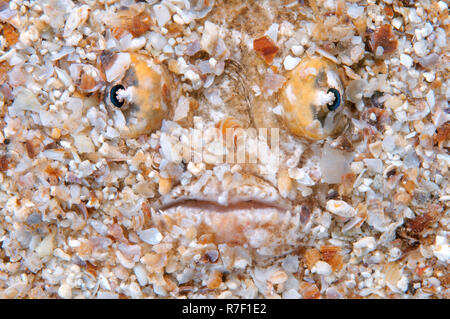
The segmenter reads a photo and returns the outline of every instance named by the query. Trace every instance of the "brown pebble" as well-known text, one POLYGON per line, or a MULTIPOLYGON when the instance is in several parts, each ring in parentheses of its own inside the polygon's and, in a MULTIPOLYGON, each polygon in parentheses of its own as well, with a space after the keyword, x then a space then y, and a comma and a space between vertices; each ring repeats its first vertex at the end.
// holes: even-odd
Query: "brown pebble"
POLYGON ((222 282, 222 273, 219 271, 215 270, 211 272, 208 279, 207 286, 208 289, 215 289, 219 287, 222 282))
POLYGON ((169 193, 172 187, 172 182, 170 178, 160 178, 159 185, 159 186, 158 190, 161 195, 164 195, 169 193))
POLYGON ((11 46, 17 43, 19 38, 19 33, 13 26, 9 24, 5 24, 3 28, 3 35, 9 46, 11 46))
POLYGON ((435 142, 438 143, 439 147, 441 148, 443 143, 449 139, 450 135, 450 122, 447 122, 438 128, 436 133, 434 137, 435 142))
POLYGON ((306 263, 309 269, 312 269, 316 262, 320 260, 321 256, 319 251, 315 248, 311 248, 307 250, 306 251, 304 255, 306 263))
POLYGON ((314 284, 308 282, 304 282, 300 284, 300 290, 302 295, 304 299, 317 299, 321 296, 318 287, 314 284))
POLYGON ((262 57, 267 64, 271 64, 276 54, 279 50, 279 49, 266 35, 262 37, 254 40, 253 45, 254 50, 262 57))
POLYGON ((0 65, 0 84, 2 84, 6 82, 8 78, 8 73, 11 69, 11 68, 7 62, 1 62, 0 65))
POLYGON ((353 190, 353 185, 356 179, 356 175, 352 172, 345 174, 341 177, 341 184, 338 189, 340 195, 343 196, 348 196, 353 190))
POLYGON ((8 164, 9 162, 6 156, 1 156, 0 159, 0 171, 3 172, 7 170, 8 170, 9 166, 8 164))
POLYGON ((300 221, 302 224, 306 224, 309 220, 311 215, 311 211, 309 207, 304 205, 301 206, 300 215, 300 221))
MULTIPOLYGON (((131 10, 123 10, 118 12, 119 20, 120 18, 120 26, 116 32, 123 33, 118 30, 125 30, 129 32, 134 37, 139 37, 145 33, 145 32, 149 31, 152 24, 152 21, 150 16, 147 12, 143 12, 137 15, 131 10)), ((117 34, 119 37, 123 34, 117 34)))
POLYGON ((387 4, 384 8, 384 13, 385 13, 387 17, 392 18, 394 17, 394 12, 392 8, 392 6, 388 5, 387 4))
POLYGON ((406 227, 409 233, 415 235, 422 233, 423 231, 435 221, 439 215, 439 210, 441 210, 441 208, 440 207, 436 207, 432 204, 428 211, 421 215, 416 216, 415 218, 411 220, 406 223, 406 227))
POLYGON ((337 271, 341 269, 343 265, 343 260, 340 247, 332 246, 321 246, 320 248, 320 252, 322 256, 322 260, 326 262, 332 267, 333 271, 337 271))
POLYGON ((369 46, 374 54, 376 52, 378 47, 381 46, 383 49, 383 56, 392 55, 397 49, 398 43, 397 36, 393 33, 391 25, 386 24, 374 31, 371 35, 369 42, 369 46))
POLYGON ((204 234, 199 237, 198 241, 200 244, 204 244, 213 243, 214 241, 214 234, 210 233, 206 233, 208 234, 204 234))

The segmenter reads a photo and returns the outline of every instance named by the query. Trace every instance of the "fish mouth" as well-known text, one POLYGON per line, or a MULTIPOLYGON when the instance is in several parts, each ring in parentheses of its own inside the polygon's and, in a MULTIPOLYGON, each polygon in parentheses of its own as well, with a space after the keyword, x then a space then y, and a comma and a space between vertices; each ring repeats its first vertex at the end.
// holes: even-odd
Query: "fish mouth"
POLYGON ((206 234, 211 235, 215 244, 226 244, 232 246, 242 246, 257 250, 258 254, 271 256, 281 254, 302 236, 302 225, 300 221, 300 215, 275 203, 270 203, 252 200, 248 201, 239 201, 225 206, 213 201, 208 201, 184 199, 162 207, 154 217, 162 228, 166 227, 170 231, 175 225, 181 227, 189 225, 196 229, 196 233, 199 237, 206 234))
POLYGON ((210 212, 230 213, 236 211, 251 211, 260 212, 266 209, 284 212, 292 209, 292 202, 281 196, 277 189, 268 182, 260 178, 250 175, 246 175, 244 180, 226 185, 223 181, 219 181, 217 178, 211 177, 201 190, 193 186, 175 187, 170 194, 162 197, 158 210, 165 211, 175 207, 182 207, 210 212))
POLYGON ((198 193, 189 193, 189 188, 175 189, 163 199, 161 204, 158 208, 162 222, 170 227, 177 224, 182 225, 188 223, 195 227, 200 234, 212 234, 217 244, 246 245, 257 249, 265 245, 268 246, 281 247, 281 244, 298 236, 301 225, 299 215, 295 210, 291 201, 282 197, 276 188, 268 182, 253 177, 245 178, 244 183, 227 187, 217 180, 212 180, 204 186, 206 193, 202 191, 198 193))

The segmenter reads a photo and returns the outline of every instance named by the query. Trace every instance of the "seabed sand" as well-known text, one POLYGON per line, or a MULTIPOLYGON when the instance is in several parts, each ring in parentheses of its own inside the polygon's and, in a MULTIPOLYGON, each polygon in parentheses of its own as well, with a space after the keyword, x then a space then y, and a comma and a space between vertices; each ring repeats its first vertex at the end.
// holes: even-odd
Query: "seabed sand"
POLYGON ((449 21, 447 1, 352 0, 266 1, 209 1, 59 0, 25 1, 0 1, 0 297, 10 298, 449 298, 449 153, 449 21), (342 127, 331 135, 313 140, 294 135, 286 120, 283 98, 292 79, 291 71, 314 56, 333 65, 342 83, 342 127), (213 135, 204 137, 204 161, 194 161, 179 148, 195 130, 203 132, 217 126, 219 130, 258 127, 279 128, 279 153, 274 153, 268 139, 261 138, 255 163, 221 163, 221 157, 234 148, 213 135), (113 84, 134 83, 120 93, 126 104, 120 109, 111 104, 109 93, 113 84))

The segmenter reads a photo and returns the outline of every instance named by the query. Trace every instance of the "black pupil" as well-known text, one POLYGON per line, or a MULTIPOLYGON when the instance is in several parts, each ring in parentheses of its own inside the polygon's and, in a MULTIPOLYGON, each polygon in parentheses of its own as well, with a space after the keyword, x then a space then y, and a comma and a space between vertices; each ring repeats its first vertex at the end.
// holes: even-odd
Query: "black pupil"
POLYGON ((123 85, 122 85, 119 84, 112 87, 110 93, 110 98, 111 102, 114 106, 119 107, 119 108, 123 106, 124 102, 123 100, 121 101, 120 102, 117 98, 117 91, 119 90, 123 90, 125 89, 123 85))
POLYGON ((331 93, 330 92, 334 94, 335 98, 333 102, 329 104, 327 104, 328 109, 331 111, 332 111, 336 110, 339 106, 341 102, 341 99, 340 94, 338 90, 334 88, 330 88, 327 92, 327 93, 331 93))

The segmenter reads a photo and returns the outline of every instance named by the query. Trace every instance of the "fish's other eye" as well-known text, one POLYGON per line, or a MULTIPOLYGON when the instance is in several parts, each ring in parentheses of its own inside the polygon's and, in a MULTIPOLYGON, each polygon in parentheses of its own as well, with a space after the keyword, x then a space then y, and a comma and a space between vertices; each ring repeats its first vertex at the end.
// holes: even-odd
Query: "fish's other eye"
POLYGON ((345 115, 342 111, 344 104, 343 85, 338 73, 337 66, 324 58, 318 57, 304 58, 294 69, 286 73, 287 79, 282 88, 280 94, 280 102, 284 111, 282 117, 286 126, 291 133, 299 137, 304 137, 313 140, 319 140, 335 134, 343 128, 346 119, 345 115))
POLYGON ((117 94, 119 90, 123 90, 125 89, 123 85, 119 84, 113 86, 110 91, 110 100, 113 105, 120 108, 121 107, 124 105, 124 101, 123 99, 119 100, 117 97, 117 94))
POLYGON ((327 106, 330 111, 334 111, 335 110, 340 106, 341 102, 341 98, 340 94, 338 90, 334 88, 330 88, 327 92, 328 93, 333 93, 334 97, 334 101, 331 103, 327 104, 327 106))

